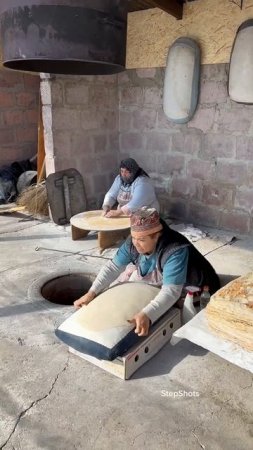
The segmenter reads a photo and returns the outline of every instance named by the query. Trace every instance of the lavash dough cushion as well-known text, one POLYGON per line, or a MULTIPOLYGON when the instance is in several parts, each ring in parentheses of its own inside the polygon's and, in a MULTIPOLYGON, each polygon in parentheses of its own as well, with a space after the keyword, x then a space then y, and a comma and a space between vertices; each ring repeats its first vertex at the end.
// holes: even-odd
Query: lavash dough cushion
POLYGON ((232 281, 215 293, 211 298, 210 302, 207 306, 205 313, 207 318, 208 324, 214 333, 241 346, 243 348, 249 351, 253 351, 253 272, 251 272, 246 275, 240 277, 232 281))
POLYGON ((112 360, 126 352, 129 348, 141 339, 138 335, 134 333, 134 325, 126 321, 130 319, 144 308, 158 293, 160 289, 151 285, 139 282, 127 282, 114 286, 97 296, 88 306, 84 306, 73 314, 60 325, 55 332, 57 337, 69 346, 80 352, 93 356, 100 359, 112 360))

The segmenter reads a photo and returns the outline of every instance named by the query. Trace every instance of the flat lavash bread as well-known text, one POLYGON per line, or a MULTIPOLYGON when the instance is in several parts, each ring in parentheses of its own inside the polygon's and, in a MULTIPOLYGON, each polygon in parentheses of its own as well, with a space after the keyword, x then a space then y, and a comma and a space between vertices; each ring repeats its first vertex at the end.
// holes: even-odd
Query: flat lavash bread
POLYGON ((56 331, 56 335, 64 342, 77 350, 102 359, 112 360, 126 351, 141 338, 134 333, 134 325, 128 322, 134 315, 142 310, 159 292, 159 288, 148 284, 135 282, 129 282, 114 286, 96 297, 88 306, 84 306, 69 317, 56 331))
POLYGON ((250 273, 231 282, 222 288, 213 295, 206 309, 206 314, 209 326, 217 334, 239 345, 243 348, 249 351, 253 351, 253 272, 250 273))

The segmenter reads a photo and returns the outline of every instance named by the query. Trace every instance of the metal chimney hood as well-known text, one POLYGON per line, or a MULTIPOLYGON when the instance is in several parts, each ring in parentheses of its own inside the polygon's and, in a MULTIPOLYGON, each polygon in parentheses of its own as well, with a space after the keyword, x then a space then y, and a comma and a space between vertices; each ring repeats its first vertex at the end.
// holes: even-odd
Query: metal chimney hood
POLYGON ((1 0, 0 6, 1 47, 4 67, 16 70, 40 72, 58 74, 95 75, 113 74, 123 71, 125 67, 127 23, 127 1, 123 0, 1 0))

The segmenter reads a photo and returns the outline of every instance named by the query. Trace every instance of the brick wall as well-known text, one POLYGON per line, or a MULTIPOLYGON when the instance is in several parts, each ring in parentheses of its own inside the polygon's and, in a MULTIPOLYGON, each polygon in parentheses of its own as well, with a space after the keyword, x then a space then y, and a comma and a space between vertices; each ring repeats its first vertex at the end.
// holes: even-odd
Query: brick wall
POLYGON ((37 150, 38 109, 39 83, 39 77, 28 74, 0 69, 0 167, 11 162, 28 158, 36 154, 37 150))
POLYGON ((209 225, 246 233, 253 232, 253 106, 238 104, 229 99, 227 92, 228 65, 202 65, 200 101, 195 116, 188 124, 178 125, 169 122, 163 112, 162 105, 162 91, 164 75, 164 69, 132 70, 119 75, 119 125, 120 157, 133 156, 145 170, 147 170, 154 180, 163 211, 173 217, 197 224, 209 225))
POLYGON ((73 167, 77 168, 83 175, 90 208, 99 207, 117 169, 119 161, 124 157, 131 156, 148 172, 154 181, 163 212, 171 217, 192 223, 213 226, 245 233, 253 233, 253 106, 237 104, 228 98, 227 89, 228 65, 202 65, 201 90, 198 108, 192 120, 187 124, 180 125, 169 122, 163 112, 162 100, 164 68, 129 70, 117 76, 93 77, 55 77, 51 79, 50 95, 44 95, 44 122, 46 126, 47 172, 73 167))
MULTIPOLYGON (((49 81, 51 86, 50 95, 46 95, 47 89, 43 89, 43 118, 46 128, 47 174, 53 171, 61 170, 73 167, 80 171, 83 176, 89 208, 93 209, 100 208, 106 191, 110 185, 117 169, 119 148, 118 133, 118 95, 117 76, 88 76, 84 77, 68 76, 57 76, 49 81), (50 140, 50 127, 52 127, 52 136, 50 140)), ((42 86, 47 83, 47 81, 42 81, 42 86)))

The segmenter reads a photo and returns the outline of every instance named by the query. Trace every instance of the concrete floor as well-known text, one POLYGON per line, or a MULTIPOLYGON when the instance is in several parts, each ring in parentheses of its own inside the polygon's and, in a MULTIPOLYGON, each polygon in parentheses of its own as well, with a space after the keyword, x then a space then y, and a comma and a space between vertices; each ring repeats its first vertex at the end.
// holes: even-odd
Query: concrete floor
MULTIPOLYGON (((62 307, 28 298, 27 291, 32 282, 43 275, 48 275, 67 268, 96 273, 105 261, 99 258, 83 258, 79 253, 75 255, 44 250, 35 251, 36 246, 98 255, 96 235, 81 241, 71 242, 69 227, 65 229, 51 223, 30 220, 21 215, 0 215, 0 355, 1 359, 0 384, 0 449, 11 450, 133 449, 210 450, 248 450, 253 448, 253 413, 252 374, 187 341, 183 340, 173 346, 169 343, 128 381, 123 381, 68 353, 68 349, 54 337, 54 328, 71 311, 70 307, 62 307), (198 396, 174 398, 162 395, 162 391, 177 393, 181 390, 188 392, 199 392, 198 396)), ((252 238, 242 236, 233 246, 225 246, 207 256, 226 282, 232 276, 244 274, 253 269, 253 245, 252 238)), ((196 245, 204 254, 222 244, 223 235, 213 230, 220 236, 218 240, 207 238, 197 241, 196 245)), ((104 253, 106 257, 113 255, 111 250, 104 253)))

